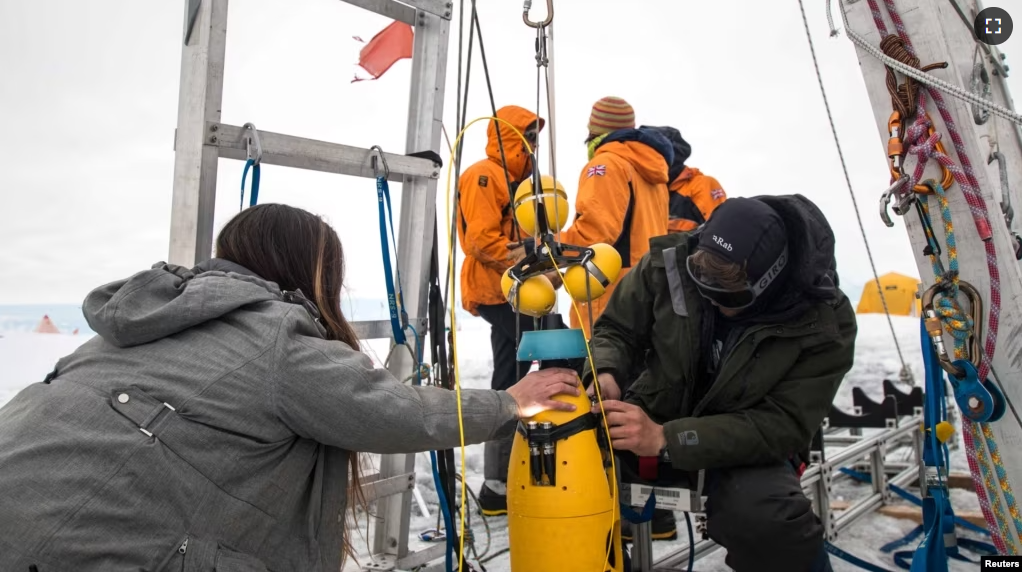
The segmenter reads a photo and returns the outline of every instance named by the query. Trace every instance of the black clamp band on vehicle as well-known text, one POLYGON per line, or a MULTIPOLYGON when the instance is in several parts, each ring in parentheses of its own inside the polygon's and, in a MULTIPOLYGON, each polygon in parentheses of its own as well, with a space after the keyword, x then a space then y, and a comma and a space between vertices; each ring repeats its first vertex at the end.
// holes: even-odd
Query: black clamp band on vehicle
POLYGON ((516 429, 527 441, 530 454, 530 470, 535 486, 556 486, 556 443, 587 430, 596 429, 598 425, 597 417, 590 412, 579 416, 562 425, 555 425, 550 422, 530 422, 526 423, 519 421, 516 429), (545 474, 547 478, 547 483, 542 479, 545 474))

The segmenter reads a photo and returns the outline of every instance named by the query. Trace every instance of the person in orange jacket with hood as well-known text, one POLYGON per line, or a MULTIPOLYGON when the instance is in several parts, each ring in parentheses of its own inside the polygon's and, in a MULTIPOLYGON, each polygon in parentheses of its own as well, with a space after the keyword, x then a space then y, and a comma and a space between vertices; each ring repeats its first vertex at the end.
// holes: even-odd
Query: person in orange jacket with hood
POLYGON ((721 185, 715 178, 703 174, 696 168, 685 165, 691 154, 691 145, 683 139, 678 129, 667 126, 648 128, 656 130, 670 141, 674 150, 674 159, 669 169, 669 183, 668 187, 670 192, 668 233, 688 232, 705 223, 716 208, 727 199, 726 194, 721 185))
POLYGON ((618 97, 605 97, 594 103, 589 120, 587 143, 590 158, 580 176, 575 208, 576 216, 571 227, 559 234, 562 243, 585 247, 598 243, 606 243, 614 246, 622 256, 622 269, 617 281, 608 286, 604 295, 588 304, 579 303, 581 322, 575 312, 571 313, 571 328, 584 328, 587 338, 591 334, 590 311, 594 321, 600 316, 617 283, 648 250, 650 238, 667 234, 669 193, 667 188, 669 169, 674 160, 674 150, 670 141, 657 130, 645 127, 636 129, 634 110, 628 102, 618 97))
MULTIPOLYGON (((490 324, 493 359, 491 389, 504 390, 512 386, 529 372, 532 362, 517 362, 517 345, 522 332, 533 330, 533 319, 524 315, 518 315, 504 297, 501 287, 501 277, 508 269, 526 256, 524 247, 509 248, 509 242, 519 240, 522 234, 514 219, 512 199, 518 184, 531 176, 533 169, 532 156, 516 130, 525 136, 533 150, 539 145, 539 134, 546 121, 524 108, 512 105, 498 109, 496 116, 501 122, 491 120, 487 132, 486 157, 466 169, 459 179, 457 220, 460 246, 466 258, 461 270, 462 307, 474 316, 480 316, 490 324)), ((484 484, 479 495, 480 510, 487 516, 506 514, 506 480, 513 437, 486 443, 484 457, 484 484)))

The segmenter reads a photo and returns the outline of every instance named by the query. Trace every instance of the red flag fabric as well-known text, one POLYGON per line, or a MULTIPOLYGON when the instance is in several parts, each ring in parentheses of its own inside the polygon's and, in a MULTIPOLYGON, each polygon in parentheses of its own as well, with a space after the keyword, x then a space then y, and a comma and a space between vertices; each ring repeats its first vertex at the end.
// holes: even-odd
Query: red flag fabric
MULTIPOLYGON (((360 52, 359 65, 372 76, 373 80, 378 79, 399 60, 412 57, 414 32, 411 26, 402 22, 395 21, 372 38, 360 52)), ((352 83, 370 78, 360 78, 356 76, 352 83)))

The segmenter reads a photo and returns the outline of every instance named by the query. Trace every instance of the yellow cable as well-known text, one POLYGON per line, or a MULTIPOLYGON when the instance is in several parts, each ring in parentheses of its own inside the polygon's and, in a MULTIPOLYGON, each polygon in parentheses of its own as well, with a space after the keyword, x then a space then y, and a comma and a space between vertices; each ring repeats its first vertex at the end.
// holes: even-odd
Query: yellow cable
MULTIPOLYGON (((606 433, 611 465, 612 500, 613 504, 611 530, 613 532, 615 511, 619 507, 618 498, 618 484, 616 478, 616 465, 610 433, 602 398, 602 393, 597 378, 597 372, 591 350, 589 338, 586 334, 586 329, 582 328, 583 337, 592 374, 595 393, 600 408, 604 429, 606 433)), ((611 534, 605 559, 604 570, 609 564, 610 554, 613 548, 613 534, 611 534)), ((583 318, 574 298, 569 296, 573 307, 580 324, 584 324, 583 318)), ((564 277, 551 253, 547 252, 563 284, 564 277)), ((591 323, 588 328, 593 329, 591 323)), ((587 274, 586 280, 590 280, 587 274)))
MULTIPOLYGON (((449 281, 452 286, 451 293, 448 303, 450 307, 451 341, 458 421, 460 437, 461 459, 461 498, 464 502, 467 498, 465 435, 462 407, 460 377, 457 355, 456 315, 453 302, 456 289, 455 272, 456 253, 454 251, 454 241, 451 222, 451 175, 455 160, 455 152, 460 147, 462 138, 470 126, 480 121, 487 120, 493 120, 508 125, 524 143, 528 152, 532 154, 532 149, 524 135, 511 124, 505 120, 495 117, 486 116, 477 118, 468 123, 457 135, 449 157, 446 186, 446 221, 448 244, 448 254, 453 258, 449 262, 449 281)), ((465 530, 466 523, 465 516, 466 510, 464 507, 460 513, 459 537, 460 541, 458 571, 462 571, 464 558, 465 530)))

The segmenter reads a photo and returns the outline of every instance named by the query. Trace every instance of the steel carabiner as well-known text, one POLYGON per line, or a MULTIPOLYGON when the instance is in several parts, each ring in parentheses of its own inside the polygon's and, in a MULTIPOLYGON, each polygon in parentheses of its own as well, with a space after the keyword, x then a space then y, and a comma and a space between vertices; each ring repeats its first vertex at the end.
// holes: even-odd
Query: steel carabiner
MULTIPOLYGON (((991 87, 989 76, 987 70, 982 62, 976 62, 973 68, 970 85, 970 92, 975 95, 979 95, 982 99, 990 99, 991 87), (979 87, 981 81, 982 83, 982 94, 979 93, 979 87)), ((971 108, 975 125, 983 125, 989 120, 990 112, 988 109, 980 108, 976 103, 972 103, 971 108)))
POLYGON ((246 150, 247 160, 251 160, 254 165, 259 165, 262 157, 262 148, 258 132, 253 123, 249 122, 244 124, 242 128, 243 137, 246 143, 246 150))
MULTIPOLYGON (((892 198, 898 195, 898 190, 905 185, 907 179, 903 178, 899 178, 881 195, 879 206, 879 213, 882 220, 887 227, 894 228, 894 223, 889 214, 888 209, 892 198)), ((899 212, 899 206, 896 205, 895 210, 899 215, 904 214, 899 212)), ((907 197, 913 197, 909 193, 907 197)), ((900 198, 899 203, 900 206, 900 198)))
MULTIPOLYGON (((939 292, 946 291, 947 287, 940 283, 936 283, 924 292, 922 296, 921 304, 927 330, 937 351, 939 363, 943 369, 957 380, 964 378, 966 374, 965 369, 957 365, 948 355, 942 337, 943 331, 940 319, 937 315, 934 306, 934 299, 939 292)), ((969 335, 968 350, 966 359, 974 368, 978 369, 982 359, 982 354, 978 332, 982 331, 982 316, 983 305, 981 296, 974 286, 963 280, 959 280, 957 288, 965 294, 970 304, 970 313, 973 323, 969 335)))
POLYGON ((383 175, 385 179, 390 179, 390 171, 383 151, 381 147, 377 145, 375 145, 370 148, 371 160, 371 164, 375 178, 380 178, 380 173, 379 164, 382 163, 383 167, 383 175))
POLYGON ((990 380, 979 380, 978 373, 983 359, 980 336, 978 333, 982 331, 982 300, 978 291, 970 284, 964 281, 959 281, 958 288, 966 294, 971 306, 970 313, 973 322, 968 342, 968 358, 953 360, 948 357, 942 339, 942 326, 933 307, 933 299, 938 291, 944 290, 944 285, 936 284, 924 293, 922 299, 926 329, 936 350, 938 361, 942 369, 949 374, 948 379, 952 386, 955 400, 965 417, 977 423, 996 422, 1006 414, 1007 402, 1003 392, 990 380))
POLYGON ((1001 185, 1001 200, 1000 204, 1006 223, 1010 230, 1013 221, 1014 213, 1009 190, 1009 183, 1006 165, 1006 161, 1004 155, 998 151, 992 151, 988 158, 988 165, 994 161, 998 161, 1000 183, 1001 185))
POLYGON ((532 5, 532 0, 525 0, 523 7, 523 20, 526 25, 532 28, 543 28, 550 25, 552 23, 554 16, 553 0, 546 0, 546 4, 548 12, 547 16, 543 21, 537 22, 531 20, 529 15, 532 5))

